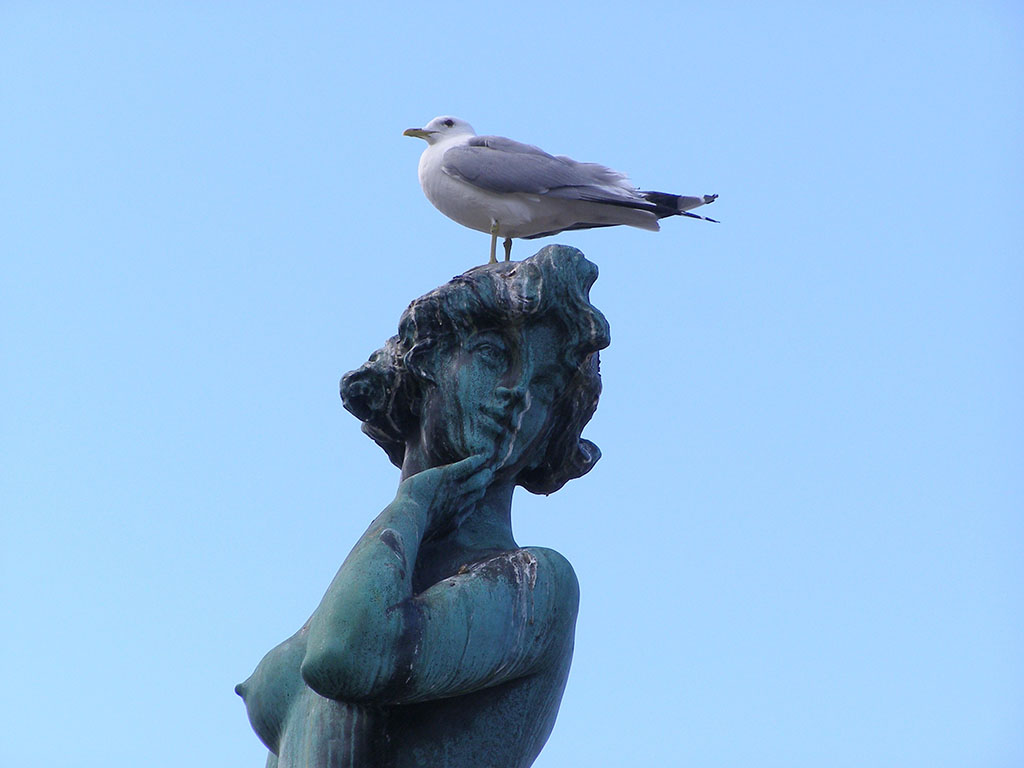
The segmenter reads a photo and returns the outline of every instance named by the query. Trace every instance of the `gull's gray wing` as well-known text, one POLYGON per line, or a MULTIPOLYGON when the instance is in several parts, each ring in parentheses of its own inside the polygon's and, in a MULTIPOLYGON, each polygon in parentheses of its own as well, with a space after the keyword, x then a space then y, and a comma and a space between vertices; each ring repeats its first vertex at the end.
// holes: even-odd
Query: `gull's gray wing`
POLYGON ((464 145, 447 150, 443 155, 442 170, 449 175, 490 192, 541 194, 557 198, 583 200, 647 208, 652 206, 641 197, 623 174, 596 163, 580 163, 564 156, 553 156, 534 146, 497 136, 476 136, 464 145))

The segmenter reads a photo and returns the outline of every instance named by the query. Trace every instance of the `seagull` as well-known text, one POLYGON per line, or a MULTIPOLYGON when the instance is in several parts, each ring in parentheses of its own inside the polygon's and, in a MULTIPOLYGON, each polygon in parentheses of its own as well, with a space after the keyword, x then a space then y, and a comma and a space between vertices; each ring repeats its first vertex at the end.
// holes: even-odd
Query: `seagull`
POLYGON ((718 223, 712 219, 689 212, 693 209, 713 202, 718 195, 684 196, 636 189, 625 174, 596 163, 582 163, 565 156, 553 156, 536 147, 499 136, 478 136, 468 122, 453 116, 438 116, 421 128, 406 129, 402 135, 425 139, 427 146, 419 160, 418 177, 425 196, 438 210, 461 225, 491 235, 490 263, 495 263, 497 238, 502 236, 506 262, 510 259, 513 238, 534 239, 569 230, 625 225, 653 231, 660 230, 658 219, 679 215, 718 223))

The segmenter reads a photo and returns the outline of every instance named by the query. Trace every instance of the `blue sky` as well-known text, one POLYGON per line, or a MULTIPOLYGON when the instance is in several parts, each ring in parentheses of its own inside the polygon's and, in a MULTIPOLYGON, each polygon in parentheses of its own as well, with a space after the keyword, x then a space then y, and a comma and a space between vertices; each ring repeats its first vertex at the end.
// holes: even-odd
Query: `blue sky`
MULTIPOLYGON (((672 219, 658 235, 625 228, 559 235, 601 267, 592 297, 611 322, 613 343, 603 356, 604 397, 587 434, 605 453, 595 471, 547 499, 518 493, 513 516, 519 542, 557 548, 573 562, 583 588, 575 661, 560 716, 538 768, 584 765, 1006 767, 1024 765, 1024 527, 1022 311, 1024 16, 1016 3, 716 4, 512 3, 508 4, 30 3, 13 1, 0 7, 0 325, 3 361, 2 586, 5 761, 16 766, 263 766, 263 753, 232 690, 268 650, 304 622, 362 529, 392 497, 398 474, 339 404, 336 382, 392 334, 408 301, 486 258, 487 237, 449 222, 423 199, 415 175, 422 144, 400 134, 442 113, 458 114, 478 128, 626 171, 641 188, 722 196, 709 211, 722 225, 672 219)), ((545 242, 517 242, 513 255, 524 258, 545 242)))

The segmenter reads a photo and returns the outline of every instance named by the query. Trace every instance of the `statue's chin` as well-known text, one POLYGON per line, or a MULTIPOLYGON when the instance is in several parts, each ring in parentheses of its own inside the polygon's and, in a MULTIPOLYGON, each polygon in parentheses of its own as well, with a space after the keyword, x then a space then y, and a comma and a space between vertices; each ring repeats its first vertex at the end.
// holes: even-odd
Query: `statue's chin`
POLYGON ((495 439, 489 435, 471 432, 469 434, 463 433, 446 434, 444 438, 432 441, 430 456, 440 465, 454 463, 473 456, 490 456, 494 462, 500 462, 503 457, 498 455, 499 450, 495 439))

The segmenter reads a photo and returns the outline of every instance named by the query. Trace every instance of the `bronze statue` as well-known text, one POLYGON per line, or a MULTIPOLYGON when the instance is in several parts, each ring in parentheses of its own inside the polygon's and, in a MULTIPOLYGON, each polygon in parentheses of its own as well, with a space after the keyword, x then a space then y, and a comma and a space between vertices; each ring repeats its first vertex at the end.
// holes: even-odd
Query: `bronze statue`
POLYGON ((475 268, 413 302, 401 318, 399 331, 359 369, 343 376, 342 401, 402 472, 397 494, 357 542, 311 617, 297 633, 268 653, 238 692, 244 698, 253 728, 270 750, 267 767, 524 768, 532 764, 552 730, 571 662, 579 588, 570 563, 552 549, 519 546, 513 539, 510 517, 514 487, 548 495, 593 468, 601 453, 580 434, 595 411, 600 391, 598 351, 609 344, 608 323, 587 297, 598 270, 575 249, 551 245, 523 262, 503 262, 475 268))

